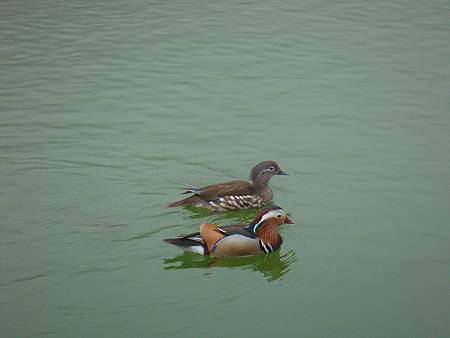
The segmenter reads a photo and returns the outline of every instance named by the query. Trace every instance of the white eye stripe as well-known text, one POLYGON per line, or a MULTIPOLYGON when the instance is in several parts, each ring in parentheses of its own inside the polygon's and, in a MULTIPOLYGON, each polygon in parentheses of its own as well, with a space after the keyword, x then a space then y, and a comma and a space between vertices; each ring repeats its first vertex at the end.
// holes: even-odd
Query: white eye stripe
POLYGON ((285 214, 284 210, 280 209, 274 209, 276 210, 272 210, 265 214, 261 219, 254 227, 254 231, 256 232, 257 228, 266 220, 270 218, 274 218, 280 216, 285 215, 285 214))
POLYGON ((262 223, 261 222, 270 218, 272 218, 284 215, 285 214, 283 210, 281 209, 274 209, 276 210, 272 210, 265 214, 258 223, 262 223))

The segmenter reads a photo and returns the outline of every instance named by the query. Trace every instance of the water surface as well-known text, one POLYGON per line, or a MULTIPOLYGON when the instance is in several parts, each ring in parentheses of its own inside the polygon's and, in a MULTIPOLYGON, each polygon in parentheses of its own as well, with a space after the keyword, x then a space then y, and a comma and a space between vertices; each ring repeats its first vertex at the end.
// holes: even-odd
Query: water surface
POLYGON ((449 1, 232 1, 25 1, 3 1, 0 16, 0 314, 1 337, 272 337, 449 337, 450 181, 450 89, 449 1), (202 221, 226 223, 250 221, 255 211, 217 215, 185 209, 166 209, 165 204, 179 198, 182 187, 248 177, 251 167, 263 159, 275 159, 291 176, 273 178, 274 201, 289 212, 297 224, 282 228, 284 243, 281 251, 263 258, 211 259, 183 253, 161 239, 196 230, 202 221))

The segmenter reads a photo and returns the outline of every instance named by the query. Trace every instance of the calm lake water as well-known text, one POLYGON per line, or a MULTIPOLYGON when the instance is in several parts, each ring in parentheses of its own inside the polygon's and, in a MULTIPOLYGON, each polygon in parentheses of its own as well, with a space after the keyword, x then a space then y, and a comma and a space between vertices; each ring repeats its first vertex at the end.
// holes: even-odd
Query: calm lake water
POLYGON ((2 1, 0 15, 0 337, 356 337, 450 337, 450 86, 449 1, 425 1, 233 1, 33 1, 2 1), (288 211, 297 224, 282 227, 284 242, 281 251, 268 256, 213 260, 183 252, 163 242, 164 238, 196 230, 201 222, 214 221, 223 224, 249 221, 257 211, 212 214, 186 209, 167 209, 165 204, 179 198, 182 187, 248 177, 251 167, 263 159, 275 159, 291 176, 273 178, 274 202, 288 211))

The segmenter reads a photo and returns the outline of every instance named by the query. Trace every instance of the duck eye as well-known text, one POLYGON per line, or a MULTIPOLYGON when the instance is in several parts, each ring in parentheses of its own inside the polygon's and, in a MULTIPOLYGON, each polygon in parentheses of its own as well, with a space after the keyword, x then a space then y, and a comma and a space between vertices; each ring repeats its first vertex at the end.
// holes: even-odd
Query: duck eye
POLYGON ((274 167, 269 167, 268 169, 271 171, 275 170, 274 169, 274 167))
POLYGON ((281 218, 283 216, 281 215, 277 215, 277 218, 281 218))

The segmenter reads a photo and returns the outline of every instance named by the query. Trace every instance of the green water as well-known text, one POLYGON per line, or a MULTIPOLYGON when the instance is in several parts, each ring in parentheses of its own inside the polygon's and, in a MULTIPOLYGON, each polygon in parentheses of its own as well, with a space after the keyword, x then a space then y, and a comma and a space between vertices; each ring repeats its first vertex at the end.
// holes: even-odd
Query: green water
POLYGON ((82 1, 2 1, 0 13, 0 337, 356 337, 450 337, 450 55, 449 32, 450 3, 446 1, 291 1, 82 1), (214 259, 183 253, 161 239, 196 230, 202 221, 215 221, 224 224, 251 220, 254 211, 218 215, 183 209, 166 209, 165 204, 179 198, 182 187, 247 178, 253 165, 264 159, 275 159, 291 176, 273 178, 274 202, 288 211, 297 224, 282 227, 284 242, 281 251, 265 257, 214 259))

